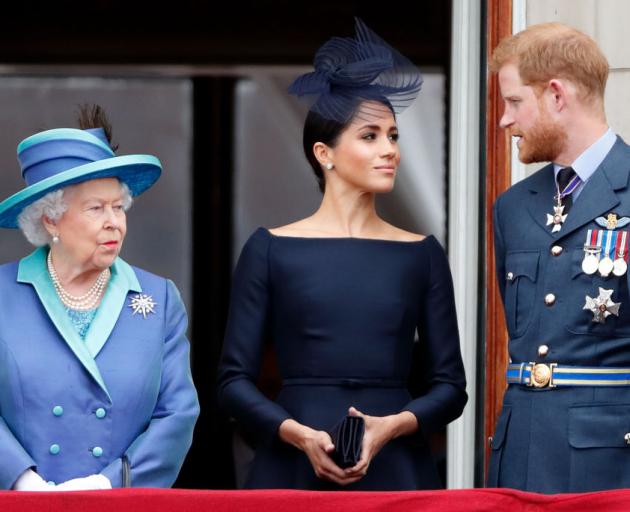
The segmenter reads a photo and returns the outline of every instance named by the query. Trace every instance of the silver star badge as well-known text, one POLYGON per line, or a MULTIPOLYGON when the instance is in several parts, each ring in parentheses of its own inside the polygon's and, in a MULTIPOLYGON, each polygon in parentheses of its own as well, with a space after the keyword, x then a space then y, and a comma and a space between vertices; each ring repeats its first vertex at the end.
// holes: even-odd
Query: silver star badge
POLYGON ((584 310, 588 310, 592 312, 594 316, 592 320, 594 322, 601 323, 605 323, 607 317, 611 315, 619 316, 619 310, 621 303, 616 303, 611 300, 613 290, 607 290, 599 287, 599 296, 595 298, 591 298, 590 296, 586 295, 586 302, 583 308, 584 310))
POLYGON ((554 211, 553 215, 547 213, 547 221, 546 226, 553 225, 552 232, 553 233, 560 231, 560 230, 568 215, 569 214, 563 214, 564 207, 563 205, 553 206, 554 211))
POLYGON ((131 298, 131 302, 128 306, 133 309, 133 315, 139 313, 143 315, 144 319, 147 319, 147 314, 151 313, 155 313, 155 307, 157 303, 153 301, 152 296, 143 294, 138 294, 131 298))

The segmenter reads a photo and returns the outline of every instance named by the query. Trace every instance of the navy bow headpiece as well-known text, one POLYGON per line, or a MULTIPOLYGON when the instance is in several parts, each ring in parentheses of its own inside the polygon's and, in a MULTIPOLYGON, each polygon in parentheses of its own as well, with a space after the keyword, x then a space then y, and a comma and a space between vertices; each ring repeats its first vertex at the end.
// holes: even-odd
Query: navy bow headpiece
POLYGON ((288 89, 289 93, 302 97, 310 98, 313 102, 310 109, 325 118, 344 123, 348 122, 354 115, 366 116, 382 114, 382 108, 371 108, 361 102, 372 101, 389 103, 395 112, 399 113, 412 103, 421 89, 423 79, 418 69, 405 57, 389 45, 367 27, 360 19, 356 18, 356 38, 343 38, 335 37, 326 42, 317 52, 314 61, 315 71, 298 77, 288 89))

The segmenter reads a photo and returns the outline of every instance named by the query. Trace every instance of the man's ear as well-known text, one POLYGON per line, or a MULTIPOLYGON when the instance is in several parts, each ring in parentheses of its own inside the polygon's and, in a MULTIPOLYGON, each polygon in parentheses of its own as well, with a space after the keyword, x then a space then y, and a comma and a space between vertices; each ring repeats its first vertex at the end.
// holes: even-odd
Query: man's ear
POLYGON ((548 100, 549 102, 548 107, 552 108, 556 112, 560 112, 566 108, 570 100, 569 99, 570 91, 567 83, 559 79, 551 79, 547 85, 548 100))

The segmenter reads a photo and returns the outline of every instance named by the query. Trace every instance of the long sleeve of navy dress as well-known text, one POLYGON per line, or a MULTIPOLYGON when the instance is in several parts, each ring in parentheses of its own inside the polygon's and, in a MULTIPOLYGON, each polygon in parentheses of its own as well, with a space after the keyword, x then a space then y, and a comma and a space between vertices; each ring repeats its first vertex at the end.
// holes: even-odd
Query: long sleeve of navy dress
POLYGON ((316 477, 305 454, 280 440, 277 434, 280 423, 289 418, 319 430, 329 430, 353 406, 369 415, 382 416, 410 410, 418 419, 419 433, 393 440, 376 455, 365 478, 345 489, 416 489, 437 488, 440 484, 425 436, 460 416, 466 402, 465 377, 460 351, 452 282, 446 256, 433 236, 414 243, 371 239, 278 237, 261 227, 251 236, 242 251, 234 275, 229 316, 219 371, 219 401, 238 422, 261 440, 246 485, 253 488, 331 489, 337 486, 316 477), (265 397, 256 387, 266 335, 273 339, 283 384, 276 402, 265 397), (407 389, 416 329, 419 337, 424 395, 412 398, 407 389))

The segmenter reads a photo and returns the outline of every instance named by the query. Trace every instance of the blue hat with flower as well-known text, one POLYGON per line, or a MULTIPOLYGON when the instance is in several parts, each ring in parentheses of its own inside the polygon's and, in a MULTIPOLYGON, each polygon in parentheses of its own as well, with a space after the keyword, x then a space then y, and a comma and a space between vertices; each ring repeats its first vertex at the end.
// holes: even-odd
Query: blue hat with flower
POLYGON ((335 37, 326 42, 316 53, 314 61, 314 71, 298 77, 289 87, 289 93, 309 99, 312 103, 309 109, 325 118, 342 123, 348 122, 357 112, 357 106, 361 106, 359 115, 366 116, 382 114, 382 108, 371 108, 363 103, 373 101, 389 104, 395 113, 399 113, 412 103, 420 91, 423 81, 421 74, 411 61, 402 55, 369 29, 360 19, 356 18, 356 38, 345 38, 335 37))
POLYGON ((133 197, 137 196, 153 185, 158 179, 161 173, 161 163, 156 157, 149 155, 134 155, 116 156, 109 144, 105 132, 102 128, 79 129, 69 128, 60 128, 41 132, 24 139, 17 147, 17 157, 21 168, 22 176, 28 186, 0 203, 0 227, 11 228, 18 228, 18 217, 22 210, 48 193, 66 186, 94 179, 115 177, 128 186, 133 197))

